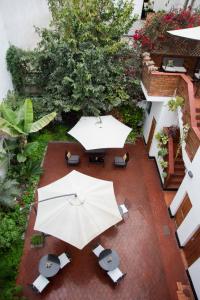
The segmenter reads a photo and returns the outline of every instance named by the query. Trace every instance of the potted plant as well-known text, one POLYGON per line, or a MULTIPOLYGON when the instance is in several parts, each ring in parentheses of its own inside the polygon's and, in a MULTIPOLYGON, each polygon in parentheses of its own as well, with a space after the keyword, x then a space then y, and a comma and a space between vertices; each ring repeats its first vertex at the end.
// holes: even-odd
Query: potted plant
POLYGON ((44 246, 44 234, 42 233, 35 233, 37 234, 33 234, 31 237, 31 248, 39 248, 44 246))

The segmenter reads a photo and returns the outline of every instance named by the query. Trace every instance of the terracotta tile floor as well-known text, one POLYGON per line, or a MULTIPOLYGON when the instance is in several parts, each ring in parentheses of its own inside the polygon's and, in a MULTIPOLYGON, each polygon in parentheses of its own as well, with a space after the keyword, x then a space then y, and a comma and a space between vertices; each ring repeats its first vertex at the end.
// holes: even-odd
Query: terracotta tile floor
POLYGON ((78 144, 50 143, 44 162, 45 171, 40 182, 41 187, 65 175, 74 168, 67 167, 64 160, 64 153, 67 148, 73 153, 81 155, 81 164, 75 169, 92 176, 99 178, 113 181, 117 200, 120 204, 127 197, 129 204, 129 218, 117 228, 110 228, 98 238, 104 247, 114 248, 120 256, 120 269, 128 273, 123 281, 115 288, 99 266, 96 257, 91 253, 91 248, 95 241, 89 244, 81 251, 53 237, 47 237, 45 247, 41 249, 30 249, 30 236, 32 235, 35 216, 32 210, 27 231, 24 251, 19 271, 17 282, 23 285, 23 294, 30 300, 38 299, 59 300, 148 300, 165 300, 176 299, 176 281, 188 283, 174 233, 175 228, 173 221, 169 218, 154 160, 148 159, 143 141, 139 140, 134 146, 129 144, 124 147, 129 151, 131 158, 126 169, 116 169, 112 164, 114 155, 124 153, 120 150, 107 150, 105 167, 98 165, 89 165, 86 155, 78 144), (60 254, 65 250, 71 254, 72 262, 52 279, 49 285, 42 295, 35 295, 28 286, 38 275, 38 263, 41 256, 48 253, 60 254))

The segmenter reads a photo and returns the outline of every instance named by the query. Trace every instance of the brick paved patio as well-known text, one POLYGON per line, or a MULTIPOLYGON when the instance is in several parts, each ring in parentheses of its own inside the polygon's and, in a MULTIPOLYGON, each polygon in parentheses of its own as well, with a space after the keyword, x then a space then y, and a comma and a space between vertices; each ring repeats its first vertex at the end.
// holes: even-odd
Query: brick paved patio
POLYGON ((30 300, 40 299, 57 300, 154 300, 165 300, 176 299, 176 281, 187 283, 186 275, 174 234, 175 227, 173 221, 169 218, 162 190, 154 161, 148 159, 143 141, 139 140, 135 145, 126 144, 125 148, 130 152, 130 160, 126 169, 117 169, 112 165, 113 157, 118 154, 125 153, 121 150, 107 150, 105 166, 89 164, 86 155, 81 146, 75 143, 68 144, 64 143, 50 143, 47 152, 44 163, 44 172, 40 182, 40 186, 46 185, 70 172, 73 168, 66 166, 64 159, 64 153, 67 148, 73 153, 81 155, 81 164, 74 169, 89 175, 106 180, 113 180, 117 202, 122 203, 126 197, 129 202, 129 218, 115 228, 109 229, 98 238, 104 247, 115 249, 121 257, 120 269, 128 273, 120 285, 114 288, 108 277, 100 268, 95 257, 91 251, 94 241, 89 244, 81 251, 53 237, 46 237, 45 247, 41 249, 30 249, 30 237, 33 231, 35 216, 32 210, 28 226, 23 256, 21 261, 17 283, 23 285, 23 295, 30 300), (41 295, 34 294, 28 285, 38 276, 38 263, 41 256, 48 253, 60 254, 65 250, 71 254, 72 262, 51 279, 50 284, 41 295))

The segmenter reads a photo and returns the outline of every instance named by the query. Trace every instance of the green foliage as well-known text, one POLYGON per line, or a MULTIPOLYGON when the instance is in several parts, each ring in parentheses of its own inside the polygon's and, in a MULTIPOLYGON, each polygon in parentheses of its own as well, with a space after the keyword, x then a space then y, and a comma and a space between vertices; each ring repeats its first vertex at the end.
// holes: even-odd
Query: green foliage
MULTIPOLYGON (((38 48, 31 52, 27 52, 27 58, 25 53, 11 47, 11 51, 10 59, 7 61, 10 66, 10 70, 14 81, 16 76, 15 72, 16 68, 12 68, 13 65, 22 66, 24 70, 22 87, 18 88, 19 84, 15 84, 19 92, 25 88, 27 82, 31 81, 31 84, 36 86, 38 90, 34 97, 39 117, 54 110, 60 113, 72 111, 80 112, 86 115, 97 115, 109 111, 114 107, 120 106, 122 103, 127 102, 134 92, 133 85, 127 71, 130 67, 122 57, 130 57, 132 50, 121 41, 122 34, 127 32, 133 23, 133 19, 132 15, 133 5, 132 1, 122 1, 115 3, 111 0, 100 1, 96 0, 83 1, 71 0, 58 1, 56 0, 49 0, 49 6, 53 17, 52 26, 50 29, 37 30, 41 38, 38 48)), ((136 60, 132 60, 131 64, 136 60)))
POLYGON ((164 172, 162 172, 162 177, 165 179, 167 176, 167 172, 162 171, 164 172))
POLYGON ((13 83, 15 88, 19 91, 21 91, 23 87, 23 77, 24 73, 22 67, 22 63, 23 59, 22 59, 24 52, 23 50, 19 49, 14 46, 10 46, 10 48, 8 49, 6 57, 8 69, 12 75, 13 83))
POLYGON ((31 244, 34 245, 40 245, 44 243, 44 235, 42 234, 34 234, 33 236, 32 234, 31 240, 31 244))
POLYGON ((184 105, 184 99, 182 97, 178 96, 177 95, 175 99, 170 99, 168 102, 168 107, 170 111, 176 111, 178 107, 182 108, 184 105))
POLYGON ((13 207, 16 203, 16 197, 19 196, 19 185, 17 181, 15 180, 11 180, 7 178, 4 179, 0 178, 0 205, 4 207, 9 208, 13 207))
POLYGON ((27 99, 23 102, 25 103, 17 109, 15 111, 10 108, 5 101, 0 105, 0 121, 1 131, 5 134, 11 137, 18 137, 22 136, 23 137, 29 134, 29 133, 36 132, 40 130, 44 127, 46 126, 55 118, 56 114, 55 112, 49 114, 34 122, 33 121, 33 108, 31 99, 27 99))
POLYGON ((160 166, 164 169, 166 169, 168 166, 168 162, 163 160, 159 160, 160 166))
POLYGON ((167 148, 163 147, 159 149, 161 150, 158 151, 158 156, 165 157, 168 153, 168 152, 167 148))
POLYGON ((20 238, 20 234, 22 233, 16 221, 8 215, 1 212, 0 213, 0 250, 4 249, 4 251, 14 245, 19 238, 20 238))
POLYGON ((159 146, 166 145, 168 142, 168 138, 167 134, 166 134, 162 131, 158 132, 157 132, 155 136, 156 140, 159 142, 159 146))

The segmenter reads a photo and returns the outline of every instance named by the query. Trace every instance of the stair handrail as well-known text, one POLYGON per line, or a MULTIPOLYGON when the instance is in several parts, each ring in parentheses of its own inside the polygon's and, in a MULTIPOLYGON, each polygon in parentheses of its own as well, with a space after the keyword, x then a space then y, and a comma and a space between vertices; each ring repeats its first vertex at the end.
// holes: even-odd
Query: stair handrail
POLYGON ((168 127, 164 127, 164 131, 168 136, 168 145, 167 143, 168 149, 168 161, 167 176, 164 181, 164 186, 166 187, 170 178, 175 172, 175 168, 174 151, 174 144, 172 136, 169 134, 169 130, 168 127))

